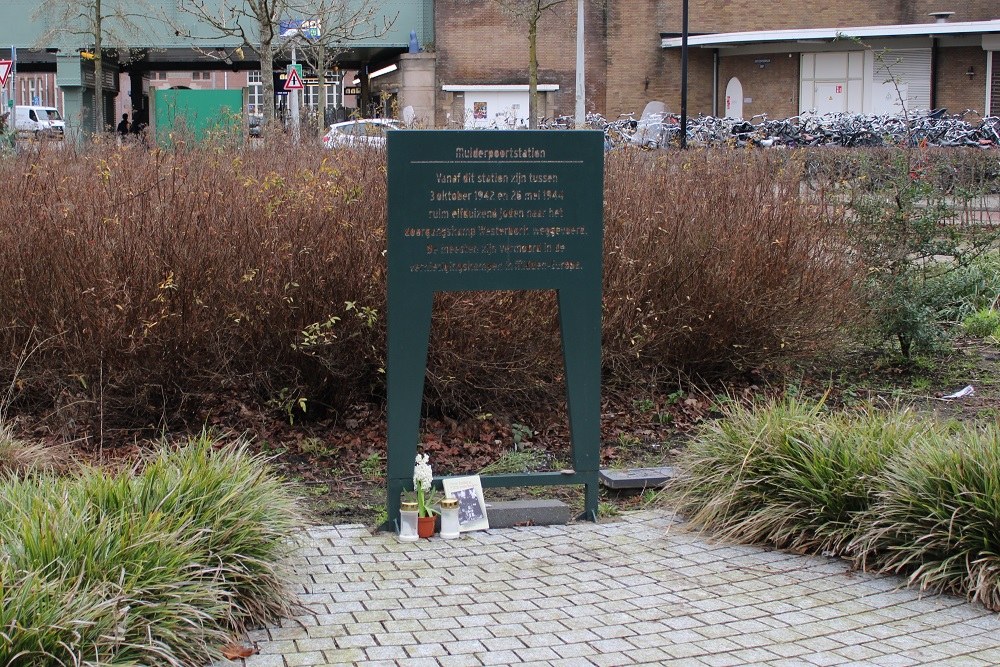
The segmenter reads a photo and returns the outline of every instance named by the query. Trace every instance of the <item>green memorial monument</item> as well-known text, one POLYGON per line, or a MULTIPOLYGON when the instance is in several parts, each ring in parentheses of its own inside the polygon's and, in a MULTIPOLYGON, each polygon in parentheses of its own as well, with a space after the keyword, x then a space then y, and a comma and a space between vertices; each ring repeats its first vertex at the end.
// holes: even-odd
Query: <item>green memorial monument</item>
POLYGON ((573 470, 482 477, 483 487, 558 485, 585 485, 585 517, 596 520, 599 469, 603 205, 603 133, 596 131, 414 131, 388 133, 388 425, 387 508, 390 525, 398 520, 401 493, 412 488, 413 463, 416 453, 434 292, 481 290, 557 290, 573 457, 573 470))

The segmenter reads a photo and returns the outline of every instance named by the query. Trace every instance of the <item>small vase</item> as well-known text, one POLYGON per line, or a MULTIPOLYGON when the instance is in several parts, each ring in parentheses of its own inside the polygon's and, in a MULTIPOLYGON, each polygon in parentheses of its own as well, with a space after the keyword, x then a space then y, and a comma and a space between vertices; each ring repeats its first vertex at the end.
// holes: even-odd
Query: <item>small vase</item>
POLYGON ((420 538, 429 538, 434 535, 435 530, 436 518, 435 516, 422 517, 422 516, 418 518, 418 534, 420 538))

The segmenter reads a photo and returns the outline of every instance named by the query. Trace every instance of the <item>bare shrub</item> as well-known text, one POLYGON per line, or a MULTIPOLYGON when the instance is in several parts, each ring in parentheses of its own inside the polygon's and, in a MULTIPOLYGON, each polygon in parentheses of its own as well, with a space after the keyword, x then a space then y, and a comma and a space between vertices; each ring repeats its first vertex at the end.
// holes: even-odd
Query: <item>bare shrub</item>
MULTIPOLYGON (((168 150, 100 145, 89 150, 42 153, 0 163, 0 175, 9 185, 8 204, 0 215, 0 346, 11 360, 31 336, 51 341, 20 370, 21 396, 78 421, 104 416, 103 427, 125 418, 159 427, 186 396, 198 391, 249 390, 293 404, 299 398, 331 406, 383 393, 385 280, 385 160, 382 151, 332 151, 270 144, 265 150, 181 143, 168 150)), ((782 154, 719 152, 652 154, 631 152, 609 156, 606 167, 606 196, 604 364, 609 382, 630 381, 656 367, 709 375, 809 356, 835 347, 850 315, 854 271, 839 222, 799 195, 800 163, 782 154)), ((554 295, 546 292, 458 293, 438 295, 432 332, 426 396, 435 408, 472 410, 495 403, 513 409, 562 396, 562 365, 554 295)))
POLYGON ((304 150, 216 150, 210 145, 192 149, 152 150, 99 146, 85 153, 24 156, 0 166, 12 192, 0 218, 0 314, 4 350, 21 350, 28 335, 52 339, 21 372, 22 382, 50 397, 68 392, 93 397, 103 378, 105 409, 138 409, 145 419, 185 391, 268 385, 309 385, 312 396, 354 394, 377 377, 376 350, 384 299, 384 155, 377 152, 342 154, 304 150), (323 337, 298 350, 310 325, 329 323, 323 337), (356 316, 347 303, 374 313, 375 322, 356 316))
POLYGON ((605 211, 605 366, 628 371, 638 359, 642 366, 679 368, 702 375, 750 368, 830 351, 840 343, 854 312, 853 287, 859 274, 837 210, 822 208, 800 194, 802 163, 782 153, 695 151, 642 160, 629 153, 612 154, 607 163, 605 211))

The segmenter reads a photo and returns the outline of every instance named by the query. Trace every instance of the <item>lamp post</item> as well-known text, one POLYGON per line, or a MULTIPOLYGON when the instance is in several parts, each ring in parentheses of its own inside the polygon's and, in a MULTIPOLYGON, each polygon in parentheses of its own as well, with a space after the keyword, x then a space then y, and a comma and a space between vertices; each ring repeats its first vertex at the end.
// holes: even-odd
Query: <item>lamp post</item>
POLYGON ((681 79, 680 144, 681 149, 686 149, 687 145, 686 137, 687 115, 688 79, 688 36, 689 14, 689 0, 683 0, 682 5, 682 32, 681 55, 681 79))
POLYGON ((585 65, 584 42, 584 0, 578 0, 577 15, 576 64, 575 101, 575 127, 579 129, 583 128, 586 122, 585 113, 585 65))

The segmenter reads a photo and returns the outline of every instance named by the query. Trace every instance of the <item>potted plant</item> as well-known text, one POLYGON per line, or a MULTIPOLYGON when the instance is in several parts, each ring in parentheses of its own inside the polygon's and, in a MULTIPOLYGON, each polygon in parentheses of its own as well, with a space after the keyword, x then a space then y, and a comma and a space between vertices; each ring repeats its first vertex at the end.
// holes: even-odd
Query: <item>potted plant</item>
POLYGON ((438 511, 432 506, 434 494, 433 484, 433 476, 428 454, 417 454, 415 461, 413 481, 418 509, 418 535, 423 538, 431 537, 435 531, 436 515, 438 511))

